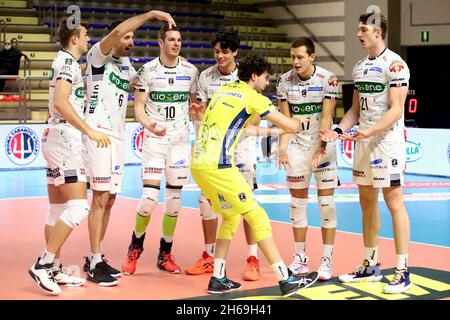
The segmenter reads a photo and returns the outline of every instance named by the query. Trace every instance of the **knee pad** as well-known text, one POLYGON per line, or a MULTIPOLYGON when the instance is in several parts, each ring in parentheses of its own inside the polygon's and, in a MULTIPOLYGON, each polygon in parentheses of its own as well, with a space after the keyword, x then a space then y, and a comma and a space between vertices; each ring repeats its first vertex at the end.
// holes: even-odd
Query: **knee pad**
POLYGON ((239 213, 231 216, 222 216, 223 218, 217 235, 217 239, 230 240, 231 240, 235 233, 240 223, 240 217, 239 213))
POLYGON ((337 224, 334 196, 319 196, 318 199, 319 206, 319 210, 321 215, 321 224, 322 228, 336 228, 337 224))
POLYGON ((210 220, 215 219, 217 218, 217 214, 214 212, 205 195, 201 191, 199 198, 199 204, 200 214, 202 218, 202 220, 210 220))
POLYGON ((89 213, 89 207, 87 199, 79 199, 75 200, 69 200, 67 203, 67 208, 63 212, 60 218, 65 224, 72 228, 74 228, 80 224, 85 218, 89 213))
POLYGON ((165 195, 165 211, 167 215, 174 217, 178 216, 179 213, 181 208, 181 196, 182 188, 171 188, 166 186, 165 195))
POLYGON ((59 219, 62 213, 67 207, 67 203, 50 203, 49 205, 48 212, 45 224, 53 227, 59 219))
POLYGON ((304 228, 308 226, 307 215, 307 207, 308 199, 291 197, 290 210, 290 215, 292 226, 295 228, 304 228))
POLYGON ((251 211, 244 214, 243 217, 248 224, 251 228, 254 237, 256 242, 263 240, 272 236, 272 230, 271 226, 270 221, 267 214, 263 208, 259 207, 251 211))
POLYGON ((137 209, 137 213, 142 216, 150 216, 150 215, 157 205, 158 203, 160 191, 158 188, 152 187, 144 187, 142 197, 138 205, 137 209))

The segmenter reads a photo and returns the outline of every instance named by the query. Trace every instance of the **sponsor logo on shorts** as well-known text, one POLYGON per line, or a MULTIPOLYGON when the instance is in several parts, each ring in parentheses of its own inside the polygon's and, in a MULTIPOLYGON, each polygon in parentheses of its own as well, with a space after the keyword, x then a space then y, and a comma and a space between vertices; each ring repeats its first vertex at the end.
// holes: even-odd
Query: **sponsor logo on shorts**
POLYGON ((381 163, 384 161, 381 159, 377 159, 370 162, 371 165, 376 165, 381 163))
POLYGON ((240 193, 238 196, 241 202, 245 202, 247 199, 245 193, 240 193))
POLYGON ((228 209, 232 208, 232 205, 226 201, 223 195, 222 194, 218 194, 219 201, 221 206, 221 209, 228 209))
POLYGON ((177 177, 177 180, 186 180, 189 178, 186 176, 181 176, 177 177))
POLYGON ((354 177, 358 177, 362 178, 366 177, 365 172, 363 171, 353 170, 353 175, 354 177))
POLYGON ((174 165, 179 166, 177 165, 182 165, 186 163, 186 160, 184 159, 182 160, 180 160, 174 163, 174 165))
POLYGON ((324 183, 328 183, 336 181, 333 179, 322 179, 321 181, 324 183))
POLYGON ((321 163, 318 167, 317 165, 317 169, 325 168, 331 165, 331 162, 326 162, 322 164, 321 163))
POLYGON ((5 147, 7 156, 10 161, 20 166, 24 166, 29 164, 33 162, 37 157, 39 153, 40 147, 40 143, 37 134, 31 129, 27 127, 21 126, 15 128, 8 133, 6 137, 5 147))
POLYGON ((116 165, 114 168, 115 171, 119 170, 121 167, 120 165, 116 165))
POLYGON ((418 160, 422 158, 423 156, 423 150, 420 144, 421 143, 417 143, 410 141, 406 141, 406 161, 409 162, 413 162, 418 160))
POLYGON ((392 167, 395 167, 393 168, 397 167, 398 163, 398 160, 396 159, 392 159, 391 164, 392 162, 392 167))
POLYGON ((303 182, 305 181, 305 177, 303 176, 287 176, 286 178, 287 182, 295 183, 298 182, 303 182))
POLYGON ((373 177, 374 181, 385 181, 385 178, 379 177, 374 177, 374 179, 373 177))
POLYGON ((131 143, 131 147, 133 152, 137 158, 141 159, 142 157, 142 150, 144 134, 144 130, 143 126, 140 126, 134 130, 132 134, 131 143))
POLYGON ((163 170, 162 168, 146 167, 144 167, 144 174, 161 174, 163 170))
POLYGON ((100 184, 109 183, 111 182, 111 177, 92 177, 92 183, 96 184, 100 184))
POLYGON ((55 179, 61 176, 60 169, 61 168, 57 168, 53 169, 47 168, 47 177, 50 177, 55 179))
POLYGON ((246 166, 245 165, 244 163, 239 163, 235 166, 239 169, 240 169, 246 166))

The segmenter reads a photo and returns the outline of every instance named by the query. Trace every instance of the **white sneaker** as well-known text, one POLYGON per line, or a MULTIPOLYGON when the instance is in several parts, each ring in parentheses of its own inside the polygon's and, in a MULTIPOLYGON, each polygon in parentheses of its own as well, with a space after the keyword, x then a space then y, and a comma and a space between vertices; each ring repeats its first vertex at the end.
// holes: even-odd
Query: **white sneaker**
POLYGON ((54 277, 54 278, 58 285, 62 285, 70 287, 76 287, 84 285, 86 283, 86 279, 79 277, 74 276, 71 274, 67 272, 62 269, 62 265, 58 266, 60 267, 52 266, 52 270, 54 277))
POLYGON ((331 279, 332 275, 332 264, 330 258, 326 257, 322 257, 320 266, 319 267, 318 271, 319 277, 318 279, 323 281, 327 281, 331 279))
POLYGON ((362 266, 358 267, 355 272, 344 274, 339 276, 340 281, 345 283, 350 282, 350 283, 359 282, 378 282, 382 280, 383 276, 381 273, 380 264, 379 262, 374 266, 370 266, 369 261, 365 259, 362 266))
POLYGON ((383 288, 384 293, 393 293, 391 294, 399 293, 403 293, 410 289, 411 285, 410 276, 410 274, 406 268, 399 271, 396 267, 394 270, 394 276, 392 280, 390 281, 388 285, 383 288))
POLYGON ((38 285, 39 287, 47 293, 53 295, 57 295, 61 293, 61 290, 54 278, 51 268, 51 264, 41 265, 39 263, 39 257, 37 262, 31 266, 31 268, 27 271, 32 278, 38 285))
POLYGON ((309 259, 310 258, 303 254, 294 254, 293 258, 294 258, 293 262, 289 265, 289 269, 295 274, 305 274, 309 272, 309 269, 307 264, 309 259))

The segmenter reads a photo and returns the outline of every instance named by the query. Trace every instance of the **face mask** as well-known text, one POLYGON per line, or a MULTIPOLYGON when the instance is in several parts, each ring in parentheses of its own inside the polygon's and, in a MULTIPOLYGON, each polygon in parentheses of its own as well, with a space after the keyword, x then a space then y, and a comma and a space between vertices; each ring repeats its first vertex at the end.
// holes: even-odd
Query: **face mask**
POLYGON ((4 47, 5 50, 11 50, 12 46, 11 44, 6 44, 4 47))

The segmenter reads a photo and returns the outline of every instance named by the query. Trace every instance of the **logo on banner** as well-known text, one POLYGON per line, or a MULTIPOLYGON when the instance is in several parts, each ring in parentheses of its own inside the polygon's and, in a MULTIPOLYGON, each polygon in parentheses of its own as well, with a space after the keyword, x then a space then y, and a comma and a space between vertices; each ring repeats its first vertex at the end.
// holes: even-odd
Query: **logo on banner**
MULTIPOLYGON (((344 141, 340 140, 340 148, 342 159, 348 164, 352 166, 353 165, 353 161, 355 148, 355 142, 346 140, 344 141)), ((348 130, 347 132, 352 135, 356 134, 356 130, 352 128, 353 129, 348 130)))
POLYGON ((27 127, 21 127, 17 127, 8 133, 6 140, 5 147, 7 156, 10 161, 18 165, 23 166, 27 165, 33 162, 37 157, 39 153, 40 147, 39 140, 37 135, 34 131, 27 127))
POLYGON ((423 150, 420 144, 415 143, 410 141, 406 141, 406 161, 409 162, 413 162, 418 160, 422 158, 423 156, 423 150))
POLYGON ((132 150, 136 157, 140 159, 142 158, 142 150, 144 134, 144 130, 143 126, 140 126, 134 130, 132 134, 131 145, 132 150))

